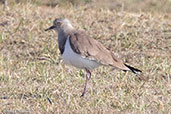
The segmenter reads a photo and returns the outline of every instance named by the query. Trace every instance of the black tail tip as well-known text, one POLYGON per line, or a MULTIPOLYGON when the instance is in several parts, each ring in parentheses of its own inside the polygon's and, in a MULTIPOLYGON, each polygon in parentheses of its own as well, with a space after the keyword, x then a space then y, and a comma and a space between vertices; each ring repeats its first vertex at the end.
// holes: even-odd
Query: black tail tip
POLYGON ((136 74, 141 74, 142 72, 142 71, 138 69, 133 67, 126 64, 124 65, 130 69, 130 71, 131 71, 136 74))

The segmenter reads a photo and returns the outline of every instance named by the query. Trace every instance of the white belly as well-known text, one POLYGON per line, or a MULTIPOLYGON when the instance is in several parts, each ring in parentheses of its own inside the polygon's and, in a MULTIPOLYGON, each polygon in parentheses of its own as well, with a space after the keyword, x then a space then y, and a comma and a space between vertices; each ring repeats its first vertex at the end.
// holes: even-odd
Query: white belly
POLYGON ((73 66, 77 68, 85 69, 86 68, 90 70, 91 69, 93 69, 99 66, 99 63, 96 62, 92 60, 88 60, 88 59, 82 57, 78 54, 73 51, 70 45, 69 39, 68 37, 65 44, 65 48, 64 51, 62 55, 62 59, 63 59, 65 63, 73 66))

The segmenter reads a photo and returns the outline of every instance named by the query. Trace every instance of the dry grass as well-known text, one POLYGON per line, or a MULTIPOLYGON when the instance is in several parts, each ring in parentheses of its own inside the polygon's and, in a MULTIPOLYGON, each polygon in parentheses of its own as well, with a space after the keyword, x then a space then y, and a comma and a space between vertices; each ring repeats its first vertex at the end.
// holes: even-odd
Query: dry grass
POLYGON ((0 95, 0 113, 31 113, 103 113, 128 113, 135 114, 142 113, 151 114, 162 113, 166 114, 171 113, 171 31, 171 14, 165 14, 137 13, 117 12, 106 9, 101 9, 81 7, 79 9, 71 8, 51 8, 43 6, 40 7, 35 5, 27 4, 23 5, 20 4, 11 6, 9 10, 0 12, 0 95), (89 82, 88 92, 84 98, 79 98, 83 89, 83 85, 85 80, 84 72, 70 67, 64 66, 60 59, 57 43, 57 36, 55 32, 44 32, 44 29, 50 26, 55 17, 65 17, 71 20, 71 21, 76 28, 85 30, 94 38, 101 42, 112 51, 118 53, 122 59, 124 61, 144 71, 144 76, 147 80, 139 80, 133 73, 124 73, 123 71, 113 70, 109 67, 100 67, 94 70, 92 74, 92 78, 89 82))
MULTIPOLYGON (((81 5, 95 6, 97 9, 97 7, 102 8, 100 7, 111 9, 116 11, 120 11, 125 10, 128 12, 137 12, 141 11, 146 12, 151 12, 156 13, 154 12, 161 13, 170 13, 171 11, 171 0, 7 0, 8 2, 8 4, 23 3, 31 3, 37 5, 43 5, 52 7, 59 6, 65 7, 68 6, 72 5, 74 7, 79 7, 81 5)), ((3 0, 0 0, 1 1, 3 0)))

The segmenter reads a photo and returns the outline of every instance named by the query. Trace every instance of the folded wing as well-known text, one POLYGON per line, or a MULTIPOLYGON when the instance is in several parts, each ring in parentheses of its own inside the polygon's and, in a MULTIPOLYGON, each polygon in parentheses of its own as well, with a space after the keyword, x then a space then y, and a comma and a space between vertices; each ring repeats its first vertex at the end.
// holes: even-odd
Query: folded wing
POLYGON ((74 33, 73 31, 71 35, 70 33, 70 42, 71 46, 75 53, 79 54, 83 57, 87 58, 91 60, 94 60, 100 63, 100 64, 114 66, 112 67, 116 67, 123 70, 130 70, 130 68, 129 68, 119 59, 115 56, 114 55, 114 54, 104 47, 101 43, 96 40, 92 38, 83 31, 75 31, 74 33))

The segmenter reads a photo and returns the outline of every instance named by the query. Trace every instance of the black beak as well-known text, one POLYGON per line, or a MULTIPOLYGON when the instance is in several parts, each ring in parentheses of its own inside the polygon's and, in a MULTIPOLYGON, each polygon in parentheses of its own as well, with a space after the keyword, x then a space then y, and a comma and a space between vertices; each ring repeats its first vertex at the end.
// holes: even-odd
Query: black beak
POLYGON ((52 26, 46 29, 44 30, 46 31, 51 30, 55 28, 55 26, 52 26))

